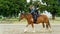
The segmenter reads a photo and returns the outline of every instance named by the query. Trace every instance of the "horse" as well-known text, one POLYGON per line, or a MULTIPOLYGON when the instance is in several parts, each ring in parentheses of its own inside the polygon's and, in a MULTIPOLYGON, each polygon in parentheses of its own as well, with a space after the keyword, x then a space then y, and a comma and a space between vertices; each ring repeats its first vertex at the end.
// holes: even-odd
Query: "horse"
POLYGON ((27 30, 26 28, 30 25, 31 25, 33 29, 33 33, 34 31, 35 33, 34 24, 36 24, 42 23, 43 28, 45 28, 45 25, 46 23, 46 28, 49 29, 50 28, 51 29, 50 23, 48 18, 47 15, 41 14, 37 17, 37 19, 36 23, 34 23, 34 18, 33 20, 32 14, 28 13, 28 14, 21 13, 20 18, 19 16, 19 21, 20 21, 24 18, 28 19, 27 20, 27 24, 25 29, 24 32, 28 31, 27 30), (45 24, 44 24, 44 23, 45 23, 45 24))

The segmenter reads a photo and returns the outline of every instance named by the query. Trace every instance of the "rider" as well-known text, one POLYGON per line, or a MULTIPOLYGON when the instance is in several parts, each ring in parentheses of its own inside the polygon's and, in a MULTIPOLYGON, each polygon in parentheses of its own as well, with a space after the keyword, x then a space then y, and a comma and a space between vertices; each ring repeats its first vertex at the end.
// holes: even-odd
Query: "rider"
POLYGON ((35 7, 32 5, 30 5, 29 8, 29 13, 31 13, 33 17, 34 21, 35 21, 35 16, 34 11, 35 13, 35 7))
POLYGON ((39 14, 39 11, 38 13, 39 9, 39 3, 41 2, 38 2, 35 6, 35 12, 38 14, 36 14, 38 18, 39 14))
POLYGON ((31 14, 35 11, 35 7, 32 5, 30 5, 29 9, 29 13, 31 13, 31 14))
POLYGON ((30 5, 29 9, 29 13, 31 13, 33 17, 35 22, 33 23, 36 23, 38 14, 38 8, 35 7, 37 6, 30 5))

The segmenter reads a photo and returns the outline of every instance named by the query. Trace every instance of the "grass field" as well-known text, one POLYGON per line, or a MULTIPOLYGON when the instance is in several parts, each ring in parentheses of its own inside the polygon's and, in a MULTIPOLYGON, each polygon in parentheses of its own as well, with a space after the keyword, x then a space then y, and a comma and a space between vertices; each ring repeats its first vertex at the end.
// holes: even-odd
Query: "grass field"
MULTIPOLYGON (((19 20, 18 18, 6 18, 4 19, 0 19, 0 24, 26 24, 28 22, 26 21, 28 20, 24 19, 20 21, 19 20)), ((60 24, 60 17, 56 17, 56 19, 54 20, 50 19, 50 23, 53 24, 60 24)))

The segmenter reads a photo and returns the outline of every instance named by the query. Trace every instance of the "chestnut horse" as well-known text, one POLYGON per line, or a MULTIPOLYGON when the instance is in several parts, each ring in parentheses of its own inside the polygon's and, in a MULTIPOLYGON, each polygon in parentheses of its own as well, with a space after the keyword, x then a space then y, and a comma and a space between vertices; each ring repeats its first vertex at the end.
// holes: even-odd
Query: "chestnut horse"
MULTIPOLYGON (((42 14, 37 17, 37 20, 36 23, 34 23, 34 20, 33 20, 32 14, 29 13, 28 14, 21 13, 20 17, 19 17, 19 20, 22 20, 23 18, 26 18, 27 19, 27 24, 26 27, 28 27, 28 25, 31 25, 33 29, 34 30, 34 24, 39 24, 39 23, 42 23, 43 28, 45 28, 45 24, 46 24, 46 27, 48 29, 48 28, 51 28, 50 23, 49 23, 49 19, 48 18, 47 15, 42 14), (46 23, 44 24, 44 23, 46 23)), ((24 32, 28 30, 26 28, 24 32)), ((34 32, 34 31, 33 32, 34 32)))

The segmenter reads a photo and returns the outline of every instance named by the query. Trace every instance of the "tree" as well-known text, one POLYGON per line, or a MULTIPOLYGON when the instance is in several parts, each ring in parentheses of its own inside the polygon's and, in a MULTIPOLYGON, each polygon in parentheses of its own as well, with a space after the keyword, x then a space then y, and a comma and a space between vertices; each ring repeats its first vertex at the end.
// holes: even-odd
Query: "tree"
POLYGON ((47 10, 51 12, 52 15, 52 19, 55 19, 55 17, 58 11, 57 12, 58 8, 58 1, 56 0, 43 0, 43 2, 46 2, 47 6, 47 10))
POLYGON ((25 7, 24 9, 26 2, 26 0, 0 0, 0 15, 3 15, 5 17, 9 17, 10 15, 10 17, 14 16, 17 17, 19 13, 19 11, 23 9, 24 11, 25 7), (22 9, 19 9, 20 8, 22 9))

